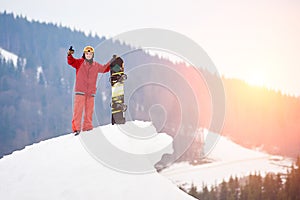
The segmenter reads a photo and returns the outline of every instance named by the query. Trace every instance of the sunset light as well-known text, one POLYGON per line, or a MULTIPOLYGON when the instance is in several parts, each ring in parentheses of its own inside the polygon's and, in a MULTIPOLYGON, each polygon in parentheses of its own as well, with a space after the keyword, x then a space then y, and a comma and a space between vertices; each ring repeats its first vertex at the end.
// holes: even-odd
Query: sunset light
POLYGON ((229 0, 225 1, 176 0, 126 1, 117 0, 105 1, 98 0, 80 1, 45 0, 38 4, 35 0, 0 0, 0 114, 0 199, 56 199, 75 200, 79 199, 152 200, 178 199, 182 200, 225 199, 247 200, 251 199, 300 200, 300 22, 300 0, 280 1, 229 0))
POLYGON ((253 86, 265 87, 266 85, 266 78, 262 73, 256 72, 257 73, 249 74, 249 76, 246 80, 247 83, 253 86))

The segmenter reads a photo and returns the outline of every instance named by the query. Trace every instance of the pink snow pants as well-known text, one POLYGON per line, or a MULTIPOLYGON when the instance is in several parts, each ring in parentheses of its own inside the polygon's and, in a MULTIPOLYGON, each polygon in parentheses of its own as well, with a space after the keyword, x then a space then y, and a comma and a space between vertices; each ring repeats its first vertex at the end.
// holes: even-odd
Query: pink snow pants
POLYGON ((89 95, 80 95, 76 94, 74 100, 74 106, 72 124, 72 128, 74 132, 77 131, 85 131, 93 129, 92 120, 93 113, 94 109, 94 97, 89 95), (81 126, 82 122, 82 116, 84 112, 84 115, 83 126, 81 126))

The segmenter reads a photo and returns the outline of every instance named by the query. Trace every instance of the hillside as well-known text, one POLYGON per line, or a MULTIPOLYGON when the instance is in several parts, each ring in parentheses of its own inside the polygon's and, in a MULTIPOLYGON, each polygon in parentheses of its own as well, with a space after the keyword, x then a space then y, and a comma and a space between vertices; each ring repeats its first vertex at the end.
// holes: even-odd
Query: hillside
POLYGON ((226 91, 227 100, 226 107, 226 118, 223 131, 223 134, 228 136, 236 142, 250 148, 260 148, 272 154, 279 154, 296 158, 300 153, 300 98, 286 95, 281 93, 280 91, 275 91, 265 88, 251 86, 239 80, 233 79, 226 79, 224 82, 224 87, 226 91))
MULTIPOLYGON (((94 200, 92 199, 136 200, 140 199, 147 200, 159 199, 163 200, 167 199, 190 200, 194 199, 179 189, 169 181, 155 172, 142 174, 123 173, 104 166, 88 153, 82 144, 83 137, 88 138, 102 133, 101 129, 109 129, 109 132, 104 132, 104 137, 109 137, 112 142, 118 146, 122 144, 126 146, 128 151, 138 151, 150 149, 153 144, 157 148, 162 148, 172 140, 170 137, 160 133, 156 135, 156 141, 161 143, 159 147, 151 141, 141 147, 138 140, 131 142, 130 146, 126 145, 128 141, 124 140, 120 141, 117 137, 123 134, 118 128, 108 125, 109 126, 99 127, 88 133, 82 133, 81 136, 75 137, 71 134, 69 134, 41 142, 27 147, 21 151, 17 151, 10 155, 0 159, 0 198, 8 200, 19 199, 59 199, 74 200, 85 199, 94 200)), ((138 122, 138 124, 151 128, 148 123, 138 122)), ((103 150, 100 145, 98 148, 103 150)))
MULTIPOLYGON (((245 148, 235 143, 223 136, 221 136, 218 141, 215 147, 208 155, 205 159, 207 162, 200 165, 192 165, 186 162, 181 163, 177 163, 161 171, 161 174, 171 180, 172 182, 188 191, 192 185, 196 186, 198 188, 202 188, 204 184, 209 188, 221 184, 223 180, 228 181, 232 177, 236 177, 243 178, 256 173, 264 176, 269 173, 276 174, 286 174, 288 170, 290 170, 293 165, 294 159, 269 154, 256 150, 245 148)), ((216 134, 211 132, 208 134, 216 134)))

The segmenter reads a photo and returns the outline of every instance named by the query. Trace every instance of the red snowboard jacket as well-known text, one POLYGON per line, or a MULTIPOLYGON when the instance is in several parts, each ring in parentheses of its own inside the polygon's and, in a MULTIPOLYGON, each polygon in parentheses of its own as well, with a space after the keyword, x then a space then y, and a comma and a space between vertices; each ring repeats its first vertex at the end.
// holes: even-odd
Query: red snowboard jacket
POLYGON ((98 73, 105 73, 110 71, 110 65, 109 61, 106 65, 102 65, 94 61, 93 62, 92 64, 88 63, 84 58, 75 59, 72 55, 68 55, 67 58, 68 64, 75 68, 76 70, 76 76, 75 93, 80 94, 86 95, 90 95, 94 96, 96 93, 96 84, 98 76, 98 73))

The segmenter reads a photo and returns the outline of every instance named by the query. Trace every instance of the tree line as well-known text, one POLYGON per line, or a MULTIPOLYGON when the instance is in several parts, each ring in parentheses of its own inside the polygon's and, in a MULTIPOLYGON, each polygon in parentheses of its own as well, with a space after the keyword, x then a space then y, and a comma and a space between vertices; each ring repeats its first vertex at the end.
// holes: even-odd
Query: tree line
POLYGON ((210 188, 205 185, 200 189, 193 184, 189 190, 187 190, 182 187, 179 188, 181 189, 197 199, 202 200, 300 200, 300 161, 299 156, 294 165, 288 170, 286 174, 279 174, 269 173, 263 176, 259 173, 252 174, 247 177, 241 178, 236 178, 230 177, 229 181, 224 180, 220 185, 214 186, 210 188))

